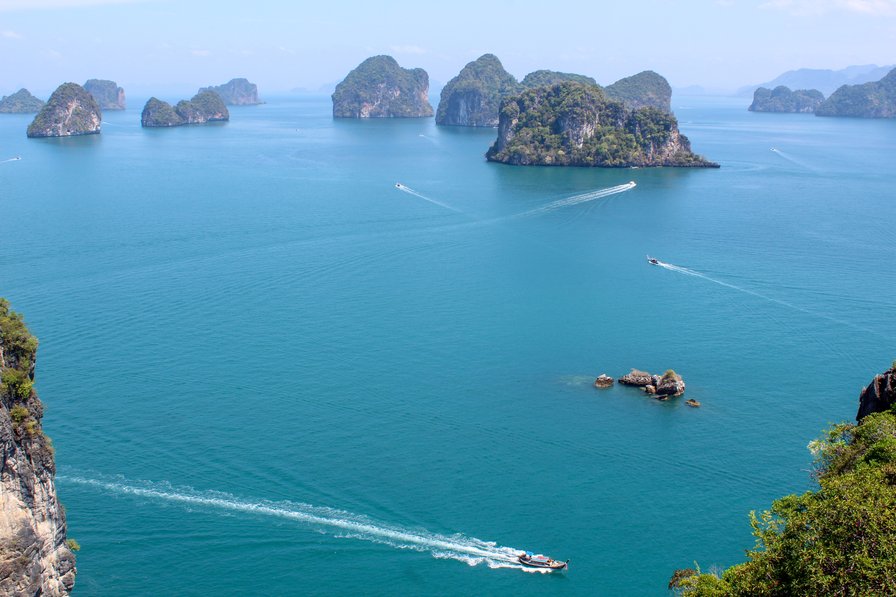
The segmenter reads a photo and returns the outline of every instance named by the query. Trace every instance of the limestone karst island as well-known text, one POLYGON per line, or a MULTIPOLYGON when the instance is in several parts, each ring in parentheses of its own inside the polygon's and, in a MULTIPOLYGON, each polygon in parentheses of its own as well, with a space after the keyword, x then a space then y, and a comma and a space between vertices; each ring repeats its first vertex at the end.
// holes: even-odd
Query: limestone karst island
POLYGON ((198 93, 189 100, 180 100, 173 108, 170 104, 154 97, 149 99, 143 109, 141 117, 141 125, 146 128, 165 127, 172 127, 193 124, 202 124, 226 121, 231 117, 224 102, 218 94, 213 91, 206 90, 198 93))
POLYGON ((561 83, 553 86, 533 88, 503 101, 499 119, 498 138, 486 154, 489 160, 517 165, 627 167, 638 166, 713 167, 719 166, 692 152, 689 140, 678 131, 676 118, 670 113, 651 107, 628 109, 623 102, 611 100, 599 87, 578 83, 561 83))
POLYGON ((257 105, 265 102, 259 101, 257 85, 248 81, 246 78, 235 78, 222 85, 200 88, 199 93, 206 91, 211 91, 219 95, 226 105, 242 106, 245 105, 257 105))
POLYGON ((338 84, 332 96, 333 116, 337 118, 414 118, 429 117, 434 114, 428 99, 429 81, 428 73, 420 68, 408 69, 402 68, 392 56, 381 55, 368 58, 348 74, 343 81, 338 84))
POLYGON ((80 85, 73 83, 65 83, 56 89, 28 127, 27 132, 27 137, 63 137, 96 134, 100 133, 102 117, 100 108, 93 96, 80 85))
POLYGON ((33 113, 37 113, 44 106, 45 102, 35 97, 26 89, 23 88, 16 92, 0 99, 0 113, 6 113, 13 114, 18 113, 22 114, 33 113))

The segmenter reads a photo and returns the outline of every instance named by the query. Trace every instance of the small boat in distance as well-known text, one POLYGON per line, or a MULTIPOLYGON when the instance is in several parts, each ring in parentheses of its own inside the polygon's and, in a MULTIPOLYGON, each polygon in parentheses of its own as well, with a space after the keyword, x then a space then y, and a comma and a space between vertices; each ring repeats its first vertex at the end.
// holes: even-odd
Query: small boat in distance
POLYGON ((531 552, 527 551, 518 556, 519 563, 525 567, 543 569, 551 571, 564 571, 568 569, 568 561, 561 562, 540 554, 536 555, 531 552))
POLYGON ((405 186, 398 182, 396 183, 395 184, 395 188, 401 189, 405 186))
POLYGON ((653 265, 659 265, 659 260, 655 258, 649 257, 651 256, 647 255, 647 262, 653 265))

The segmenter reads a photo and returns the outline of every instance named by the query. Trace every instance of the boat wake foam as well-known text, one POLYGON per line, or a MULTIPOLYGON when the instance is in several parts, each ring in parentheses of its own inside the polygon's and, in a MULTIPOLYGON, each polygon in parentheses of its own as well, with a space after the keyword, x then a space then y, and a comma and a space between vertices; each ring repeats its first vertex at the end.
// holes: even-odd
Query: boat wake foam
POLYGON ((461 211, 451 206, 426 196, 401 183, 396 183, 395 188, 399 190, 422 199, 426 201, 457 213, 462 213, 461 211))
POLYGON ((513 217, 523 217, 540 214, 558 209, 591 201, 612 195, 628 191, 638 185, 633 181, 612 187, 591 191, 555 201, 544 206, 523 212, 513 217))
POLYGON ((686 275, 700 278, 718 285, 744 293, 800 312, 815 317, 819 317, 838 324, 860 331, 876 335, 880 335, 878 332, 840 319, 806 309, 788 302, 765 295, 761 293, 738 286, 713 278, 698 271, 664 262, 657 260, 657 265, 668 270, 686 275))
POLYGON ((279 502, 243 500, 227 493, 194 490, 190 488, 177 488, 165 483, 146 483, 111 481, 74 476, 59 475, 57 481, 89 487, 110 493, 183 504, 187 506, 287 519, 338 538, 347 538, 372 542, 396 548, 430 553, 434 558, 456 560, 472 566, 483 564, 490 568, 514 568, 526 571, 544 572, 542 570, 525 568, 517 562, 517 557, 523 550, 498 545, 494 542, 468 537, 462 534, 445 535, 420 529, 411 529, 376 521, 365 516, 327 507, 286 501, 279 502))

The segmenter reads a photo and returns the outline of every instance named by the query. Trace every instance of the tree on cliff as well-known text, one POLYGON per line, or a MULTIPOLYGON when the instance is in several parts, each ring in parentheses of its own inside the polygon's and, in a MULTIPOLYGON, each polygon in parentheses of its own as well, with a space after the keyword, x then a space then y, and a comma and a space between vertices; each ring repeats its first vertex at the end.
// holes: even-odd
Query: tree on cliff
POLYGON ((845 423, 833 426, 823 437, 810 443, 809 447, 815 457, 815 472, 820 489, 799 495, 789 495, 775 501, 770 509, 758 515, 751 513, 751 522, 757 545, 747 553, 748 561, 725 570, 721 575, 701 574, 697 570, 677 571, 669 586, 689 596, 820 595, 896 595, 896 428, 896 407, 888 411, 869 414, 857 425, 845 423))

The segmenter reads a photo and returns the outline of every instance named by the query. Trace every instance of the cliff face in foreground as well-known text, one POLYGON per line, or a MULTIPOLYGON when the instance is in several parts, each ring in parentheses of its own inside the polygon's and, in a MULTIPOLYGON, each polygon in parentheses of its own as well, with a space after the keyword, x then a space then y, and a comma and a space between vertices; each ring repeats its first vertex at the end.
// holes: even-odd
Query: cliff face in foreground
POLYGON ((777 499, 768 511, 750 516, 756 543, 747 553, 748 560, 718 573, 700 573, 693 569, 676 570, 668 586, 683 595, 699 597, 774 595, 896 595, 896 481, 896 418, 894 381, 896 366, 876 377, 862 392, 857 424, 841 423, 833 426, 807 446, 814 457, 814 475, 818 482, 818 489, 777 499))
POLYGON ((213 91, 203 91, 194 96, 190 101, 180 100, 174 108, 169 104, 154 97, 149 99, 145 105, 141 115, 141 125, 148 128, 157 127, 170 127, 191 124, 204 124, 209 122, 229 120, 229 112, 220 96, 213 91))
POLYGON ((748 110, 759 112, 795 113, 813 113, 824 100, 823 94, 816 90, 792 90, 785 86, 779 86, 772 89, 760 87, 755 91, 753 101, 748 110))
POLYGON ((101 111, 95 99, 82 87, 74 83, 64 83, 57 88, 29 126, 27 130, 27 137, 57 137, 96 134, 100 133, 101 117, 101 111))
POLYGON ((876 118, 896 118, 896 69, 893 69, 879 81, 857 85, 845 85, 836 90, 832 95, 817 108, 815 112, 817 116, 830 116, 876 118))
POLYGON ((392 56, 379 55, 369 58, 349 73, 332 94, 333 108, 333 116, 337 118, 387 118, 428 117, 434 114, 428 100, 429 78, 425 70, 420 68, 412 69, 402 69, 392 56))
POLYGON ((576 83, 563 83, 549 87, 538 87, 506 99, 502 105, 497 141, 486 153, 487 160, 519 165, 596 166, 603 167, 658 166, 713 167, 719 166, 691 152, 688 139, 679 133, 675 117, 670 113, 651 108, 629 109, 621 102, 609 100, 600 88, 576 83))
POLYGON ((102 110, 122 110, 126 109, 126 100, 124 90, 113 81, 105 80, 89 79, 84 85, 84 89, 92 95, 102 110))
POLYGON ((0 594, 14 596, 32 596, 51 597, 68 595, 75 582, 75 557, 67 545, 65 513, 57 498, 54 480, 55 472, 54 452, 50 440, 43 432, 41 426, 43 406, 32 386, 34 377, 37 341, 28 331, 19 315, 10 311, 8 302, 0 298, 0 426, 0 594))
POLYGON ((865 417, 876 412, 884 412, 896 408, 896 362, 894 362, 893 367, 881 374, 875 376, 871 383, 861 391, 859 402, 859 408, 855 418, 860 421, 865 417))
POLYGON ((206 91, 212 91, 219 95, 226 105, 257 105, 262 103, 258 97, 257 85, 250 83, 246 78, 235 78, 224 84, 216 86, 212 86, 199 89, 199 93, 206 91))
POLYGON ((498 125, 498 115, 501 99, 520 90, 517 80, 504 69, 499 59, 491 54, 485 54, 476 60, 467 64, 442 90, 435 121, 440 125, 447 125, 481 127, 493 127, 498 125))
POLYGON ((0 102, 0 113, 35 113, 39 112, 45 103, 41 100, 33 96, 28 90, 24 88, 8 96, 4 96, 0 102))

